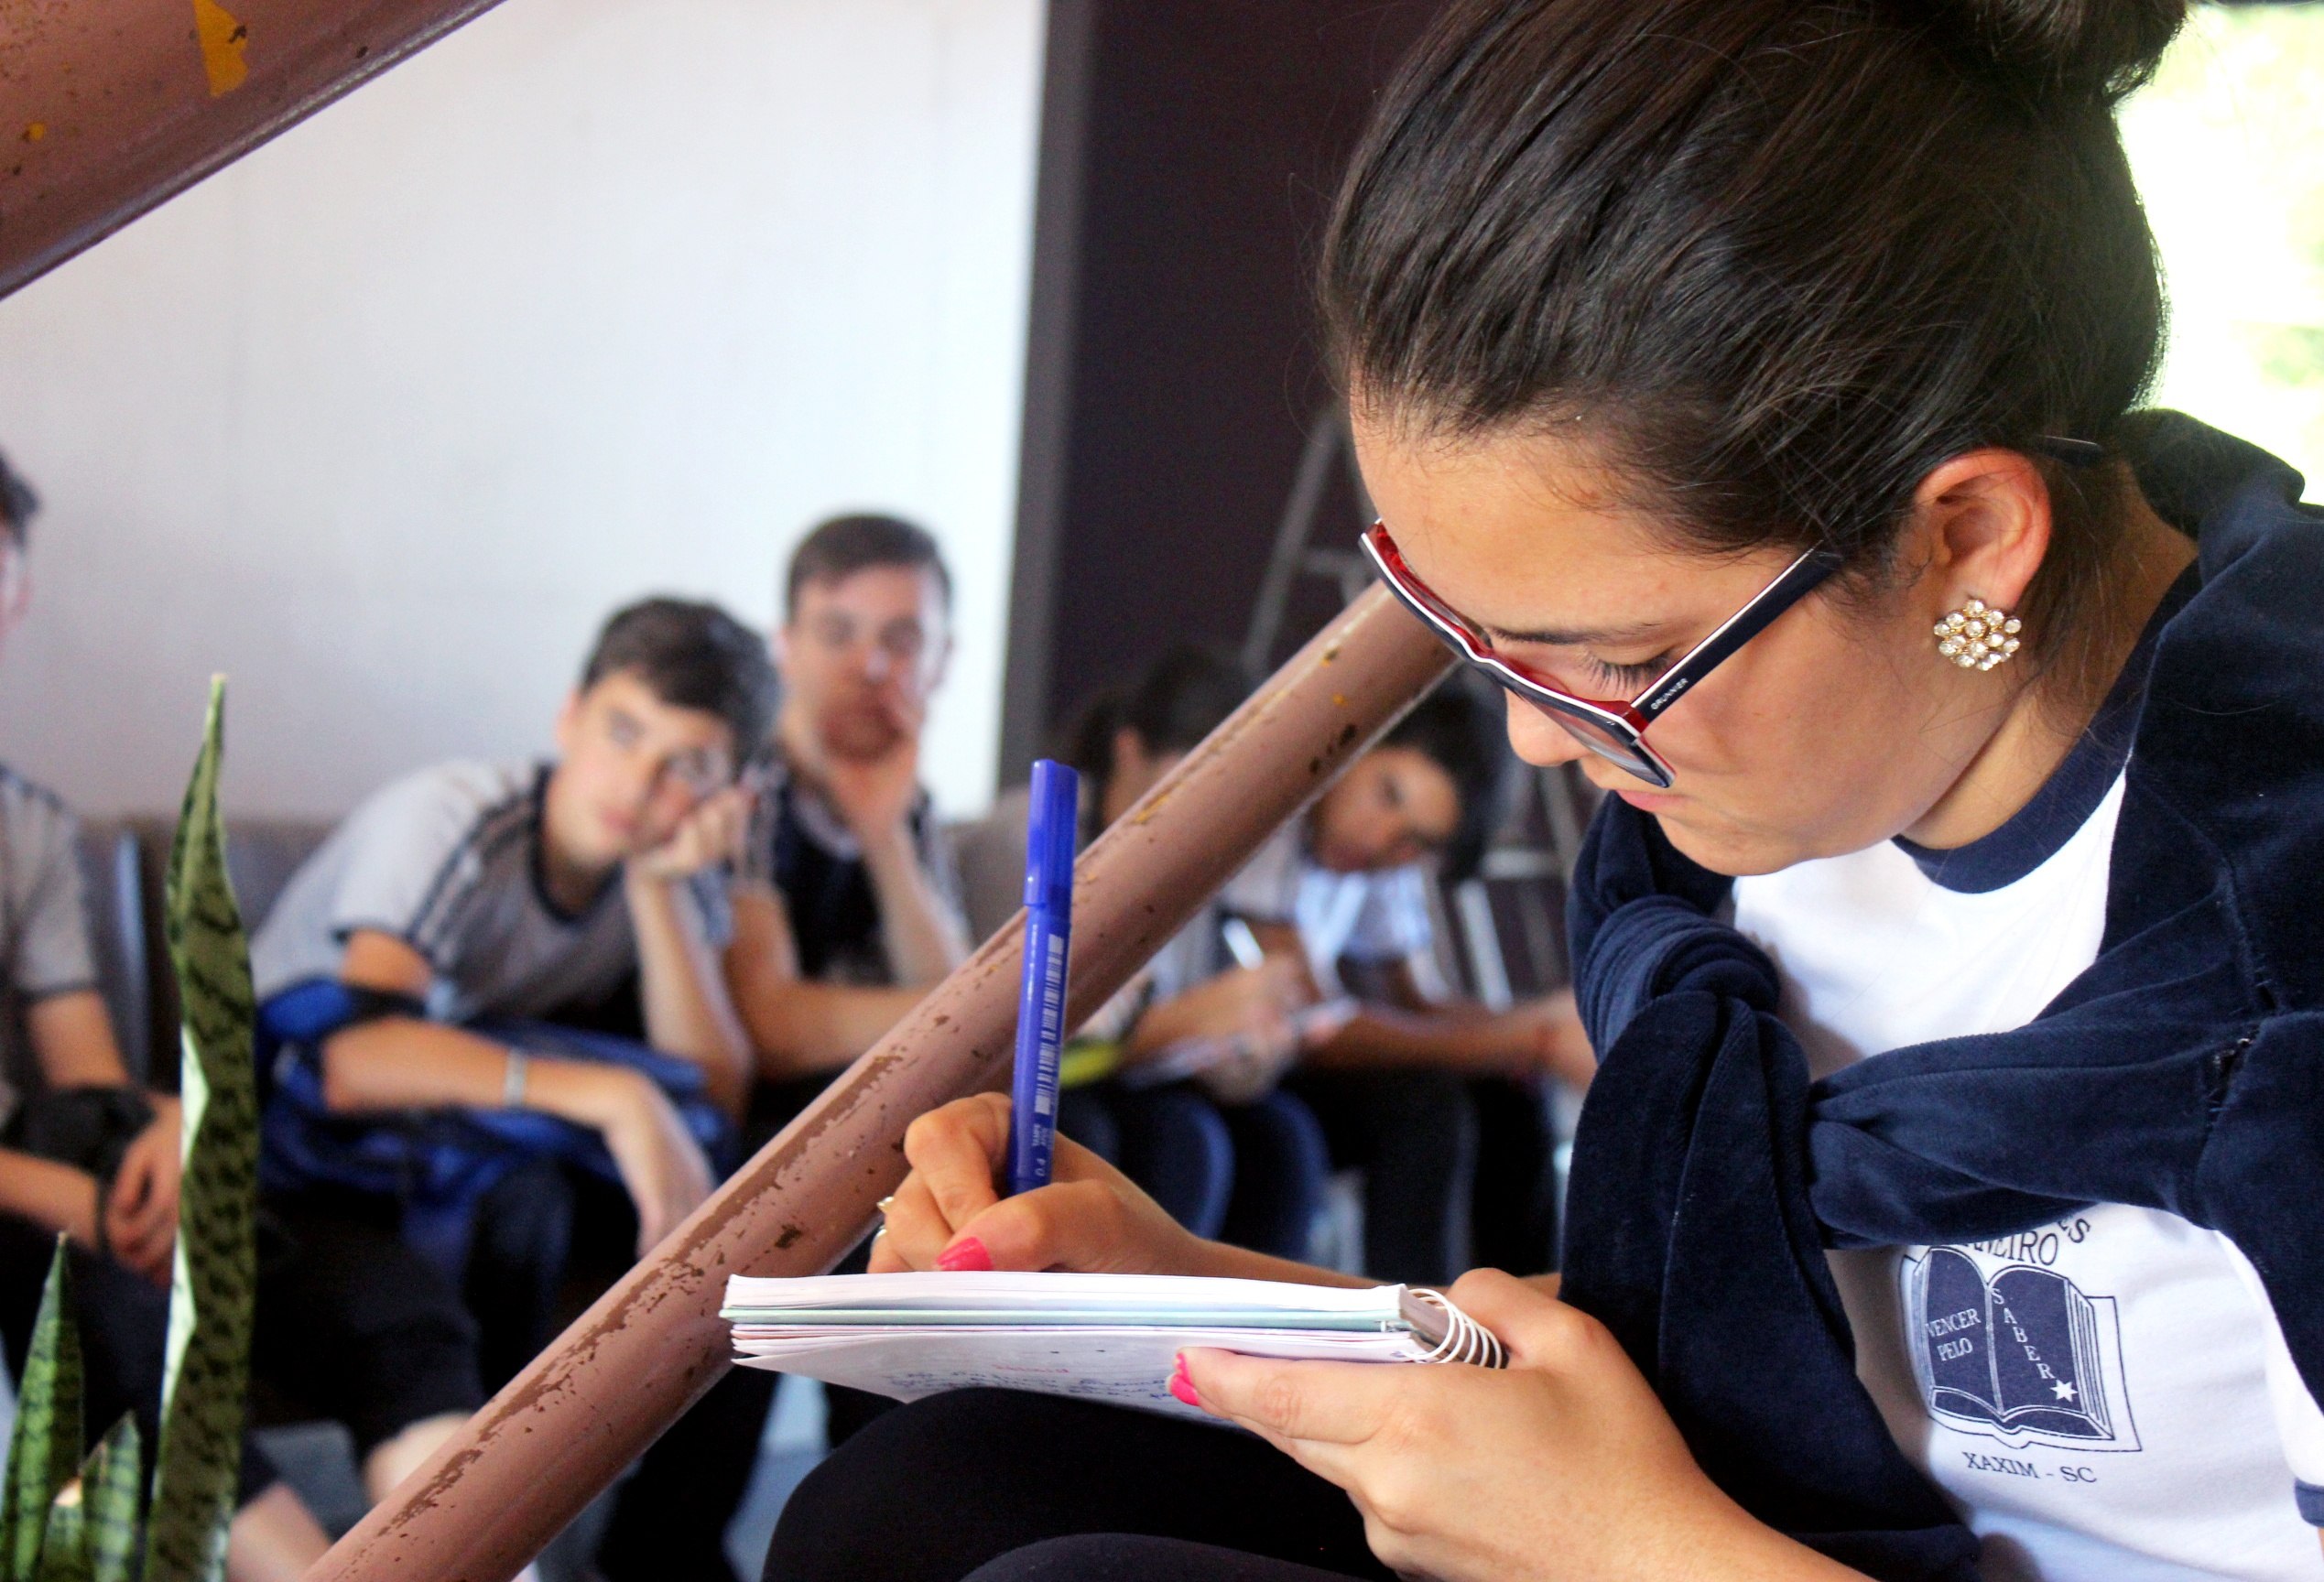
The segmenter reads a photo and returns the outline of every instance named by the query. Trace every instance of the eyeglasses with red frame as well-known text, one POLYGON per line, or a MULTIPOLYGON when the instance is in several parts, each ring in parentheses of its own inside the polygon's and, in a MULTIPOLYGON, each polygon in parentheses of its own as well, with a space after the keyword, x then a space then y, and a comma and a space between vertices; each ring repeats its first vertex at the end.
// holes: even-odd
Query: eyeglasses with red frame
POLYGON ((1385 523, 1377 522, 1362 536, 1363 550, 1393 592, 1468 664, 1547 715, 1583 745, 1659 789, 1674 783, 1673 770, 1645 741, 1645 731, 1667 709, 1718 666, 1841 567, 1841 556, 1820 547, 1803 553, 1748 603, 1689 651, 1635 698, 1627 700, 1582 699, 1533 675, 1494 650, 1480 633, 1436 596, 1407 567, 1385 523))

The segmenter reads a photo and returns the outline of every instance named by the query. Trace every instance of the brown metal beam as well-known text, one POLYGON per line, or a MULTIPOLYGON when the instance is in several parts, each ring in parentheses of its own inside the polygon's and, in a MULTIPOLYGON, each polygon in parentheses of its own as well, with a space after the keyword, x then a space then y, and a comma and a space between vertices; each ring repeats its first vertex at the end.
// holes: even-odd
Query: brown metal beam
MULTIPOLYGON (((902 1178, 901 1132, 923 1111, 1005 1080, 1013 1043, 1022 917, 1004 928, 591 1309, 310 1571, 307 1582, 500 1582, 513 1576, 725 1371, 732 1348, 717 1312, 729 1274, 808 1274, 829 1269, 867 1232, 878 1200, 902 1178)), ((1088 851, 1077 867, 1070 1018, 1086 1017, 1141 966, 1281 823, 1309 800, 1446 670, 1446 654, 1425 630, 1376 587, 1286 665, 1267 685, 1088 851)))
POLYGON ((5 296, 492 5, 496 0, 0 0, 0 296, 5 296))

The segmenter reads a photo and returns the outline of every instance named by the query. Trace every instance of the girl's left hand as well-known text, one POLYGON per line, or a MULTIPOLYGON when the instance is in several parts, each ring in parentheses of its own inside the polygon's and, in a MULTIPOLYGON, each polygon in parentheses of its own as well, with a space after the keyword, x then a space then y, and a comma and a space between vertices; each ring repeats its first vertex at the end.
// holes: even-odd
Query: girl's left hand
POLYGON ((1517 1578, 1821 1577, 1855 1576, 1754 1522, 1700 1471, 1668 1414, 1609 1330, 1593 1319, 1507 1274, 1482 1270, 1466 1275, 1448 1293, 1458 1306, 1504 1341, 1512 1360, 1507 1371, 1462 1365, 1409 1366, 1262 1360, 1209 1349, 1183 1353, 1187 1375, 1206 1411, 1251 1429, 1352 1497, 1376 1556, 1396 1572, 1450 1582, 1509 1582, 1517 1578))

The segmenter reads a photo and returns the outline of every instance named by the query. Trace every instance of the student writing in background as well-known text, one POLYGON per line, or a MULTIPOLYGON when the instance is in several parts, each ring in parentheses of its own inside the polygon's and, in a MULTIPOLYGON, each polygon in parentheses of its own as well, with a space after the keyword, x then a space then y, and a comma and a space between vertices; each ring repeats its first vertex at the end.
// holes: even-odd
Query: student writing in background
MULTIPOLYGON (((1471 1189, 1477 1164, 1480 1104, 1492 1107, 1501 1136, 1515 1129, 1524 1152, 1546 1167, 1548 1119, 1536 1092, 1493 1078, 1551 1077, 1586 1087, 1594 1062, 1567 992, 1497 1013, 1437 992, 1426 859, 1455 879, 1474 869, 1503 808, 1507 755, 1493 710, 1457 678, 1429 694, 1222 889, 1218 906, 1250 922, 1269 959, 1298 970, 1315 996, 1360 990, 1356 1013, 1302 1055, 1288 1085, 1320 1118, 1337 1163, 1364 1170, 1364 1270, 1382 1278, 1425 1284, 1449 1282, 1467 1256, 1471 1189)), ((1553 1254, 1546 1243, 1534 1255, 1545 1263, 1553 1254)))

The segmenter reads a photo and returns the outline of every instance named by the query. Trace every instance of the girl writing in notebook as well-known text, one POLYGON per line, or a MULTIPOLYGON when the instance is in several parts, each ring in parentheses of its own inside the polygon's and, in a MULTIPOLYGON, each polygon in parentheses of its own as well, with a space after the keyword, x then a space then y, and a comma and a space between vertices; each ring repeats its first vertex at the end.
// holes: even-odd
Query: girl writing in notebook
MULTIPOLYGON (((1380 526, 1366 543, 1400 597, 1507 692, 1510 739, 1537 764, 1575 760, 1608 793, 1574 882, 1577 993, 1602 1065, 1575 1143, 1564 1287, 1472 1273, 1450 1294, 1511 1349, 1506 1371, 1186 1357, 1176 1390, 1245 1436, 1075 1403, 967 1391, 896 1412, 846 1447, 794 1496, 768 1560, 769 1577, 935 1578, 1718 1577, 2324 1577, 2324 1042, 2323 526, 2285 464, 2184 417, 2133 413, 2156 360, 2161 302, 2153 249, 2111 113, 2177 29, 2177 0, 1460 0, 1402 71, 1352 164, 1325 248, 1322 299, 1380 526)), ((996 1201, 1005 1114, 980 1098, 922 1119, 874 1268, 1058 1268, 1332 1279, 1192 1239, 1091 1157, 1062 1146, 1056 1186, 996 1201)))

